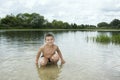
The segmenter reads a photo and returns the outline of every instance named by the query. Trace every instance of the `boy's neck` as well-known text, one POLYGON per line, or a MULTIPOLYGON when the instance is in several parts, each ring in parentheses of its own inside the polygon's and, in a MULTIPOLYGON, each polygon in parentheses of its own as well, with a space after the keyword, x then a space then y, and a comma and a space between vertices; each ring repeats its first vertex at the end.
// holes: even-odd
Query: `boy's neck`
POLYGON ((46 46, 51 47, 55 44, 50 45, 46 44, 46 46))

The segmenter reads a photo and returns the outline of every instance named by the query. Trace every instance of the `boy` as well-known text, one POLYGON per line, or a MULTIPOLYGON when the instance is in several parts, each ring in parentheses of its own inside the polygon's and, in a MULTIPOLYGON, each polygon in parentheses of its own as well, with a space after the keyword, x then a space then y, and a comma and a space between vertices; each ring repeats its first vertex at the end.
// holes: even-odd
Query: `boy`
POLYGON ((57 64, 57 63, 60 57, 61 61, 61 63, 64 64, 65 62, 63 58, 60 50, 57 45, 54 44, 54 36, 51 34, 46 34, 45 39, 45 44, 39 48, 39 50, 36 57, 36 64, 38 64, 38 61, 41 54, 42 53, 41 59, 40 62, 41 67, 42 66, 46 66, 48 62, 49 63, 52 63, 57 64))

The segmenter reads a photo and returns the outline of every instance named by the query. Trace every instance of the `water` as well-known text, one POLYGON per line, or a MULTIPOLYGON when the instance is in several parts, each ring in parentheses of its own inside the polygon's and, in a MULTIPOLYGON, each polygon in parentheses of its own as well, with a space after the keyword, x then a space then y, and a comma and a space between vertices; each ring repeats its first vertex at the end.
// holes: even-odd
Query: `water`
POLYGON ((55 44, 57 44, 61 50, 62 53, 66 62, 64 65, 60 66, 60 62, 58 62, 58 66, 52 65, 50 65, 43 69, 35 65, 35 57, 39 47, 44 43, 44 34, 49 32, 41 31, 0 31, 0 80, 120 80, 120 44, 114 44, 110 43, 108 44, 103 44, 95 42, 91 40, 87 40, 87 37, 93 37, 98 35, 99 34, 106 34, 110 35, 115 34, 119 34, 120 32, 110 32, 84 31, 49 31, 54 34, 55 38, 55 44))

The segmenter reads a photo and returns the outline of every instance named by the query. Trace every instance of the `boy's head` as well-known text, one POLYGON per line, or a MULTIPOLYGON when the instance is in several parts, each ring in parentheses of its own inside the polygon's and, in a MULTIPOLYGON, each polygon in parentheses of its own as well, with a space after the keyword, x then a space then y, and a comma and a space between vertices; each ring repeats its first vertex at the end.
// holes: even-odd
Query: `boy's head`
POLYGON ((54 41, 54 36, 51 34, 49 33, 45 35, 45 42, 49 45, 53 45, 54 41))

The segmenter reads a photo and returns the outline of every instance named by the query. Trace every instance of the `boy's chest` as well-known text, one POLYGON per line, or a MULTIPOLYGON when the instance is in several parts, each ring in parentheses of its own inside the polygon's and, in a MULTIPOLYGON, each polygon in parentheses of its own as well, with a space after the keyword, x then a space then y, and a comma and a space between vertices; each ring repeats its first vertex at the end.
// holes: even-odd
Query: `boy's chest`
POLYGON ((44 48, 43 51, 43 53, 48 54, 54 54, 56 50, 56 48, 44 48))

